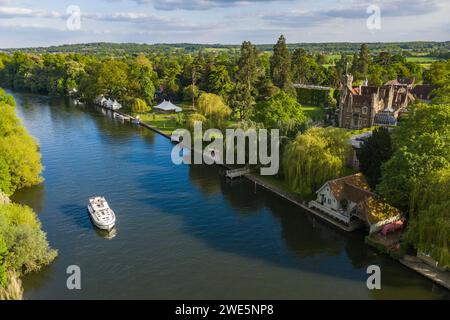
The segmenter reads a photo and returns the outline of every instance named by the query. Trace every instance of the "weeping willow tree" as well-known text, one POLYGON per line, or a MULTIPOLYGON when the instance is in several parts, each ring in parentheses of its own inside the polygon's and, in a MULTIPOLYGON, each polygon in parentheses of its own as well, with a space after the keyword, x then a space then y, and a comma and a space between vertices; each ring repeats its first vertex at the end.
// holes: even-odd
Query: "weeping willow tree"
POLYGON ((322 185, 325 181, 341 176, 343 173, 347 157, 350 153, 351 148, 348 142, 348 136, 344 130, 336 128, 313 128, 308 130, 303 134, 299 134, 286 148, 283 157, 283 167, 285 178, 292 189, 297 192, 309 194, 313 192, 322 185))
POLYGON ((221 97, 217 95, 209 93, 203 93, 198 100, 198 104, 197 108, 199 114, 203 115, 207 120, 209 127, 216 128, 221 128, 224 122, 231 114, 232 110, 226 105, 221 97))
POLYGON ((450 246, 450 167, 437 171, 421 181, 415 184, 410 199, 410 207, 408 228, 406 234, 406 240, 413 244, 417 250, 431 255, 440 265, 450 267, 450 254, 449 250, 450 246))

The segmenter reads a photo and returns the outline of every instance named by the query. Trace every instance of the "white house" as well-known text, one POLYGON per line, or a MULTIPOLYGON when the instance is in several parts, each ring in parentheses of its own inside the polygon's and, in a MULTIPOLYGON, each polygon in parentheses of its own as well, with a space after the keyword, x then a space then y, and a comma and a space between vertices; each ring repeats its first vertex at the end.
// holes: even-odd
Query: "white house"
POLYGON ((104 106, 107 100, 102 94, 101 96, 97 96, 94 101, 97 105, 99 105, 104 106))
POLYGON ((153 107, 155 109, 165 112, 177 112, 177 113, 182 111, 182 108, 179 107, 173 104, 169 101, 164 100, 161 104, 158 105, 153 107))
POLYGON ((376 194, 372 192, 365 178, 361 172, 353 175, 340 178, 328 181, 320 188, 316 192, 317 196, 316 200, 310 201, 309 206, 327 214, 332 217, 344 223, 349 224, 351 219, 359 219, 365 222, 370 228, 371 232, 377 230, 383 225, 400 218, 400 213, 397 209, 382 201, 376 194))

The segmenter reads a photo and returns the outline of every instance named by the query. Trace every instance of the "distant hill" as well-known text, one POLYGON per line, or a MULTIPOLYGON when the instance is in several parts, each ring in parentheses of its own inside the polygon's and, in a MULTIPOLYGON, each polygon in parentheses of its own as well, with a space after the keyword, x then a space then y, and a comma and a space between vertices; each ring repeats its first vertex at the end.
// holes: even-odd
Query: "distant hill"
MULTIPOLYGON (((45 47, 38 47, 14 49, 0 49, 0 51, 7 52, 11 52, 20 51, 34 53, 71 53, 116 55, 129 54, 175 51, 194 52, 201 50, 215 51, 230 50, 238 50, 241 45, 203 44, 190 44, 186 43, 172 44, 149 44, 127 43, 100 43, 75 44, 45 47)), ((450 50, 450 41, 443 42, 421 41, 409 42, 367 43, 371 52, 389 51, 393 52, 406 51, 413 53, 433 52, 448 53, 450 50)), ((289 49, 302 48, 309 52, 330 54, 335 53, 352 53, 358 51, 362 43, 351 43, 338 42, 334 43, 296 43, 288 44, 289 49)), ((256 47, 262 51, 272 51, 273 44, 260 44, 256 47)))

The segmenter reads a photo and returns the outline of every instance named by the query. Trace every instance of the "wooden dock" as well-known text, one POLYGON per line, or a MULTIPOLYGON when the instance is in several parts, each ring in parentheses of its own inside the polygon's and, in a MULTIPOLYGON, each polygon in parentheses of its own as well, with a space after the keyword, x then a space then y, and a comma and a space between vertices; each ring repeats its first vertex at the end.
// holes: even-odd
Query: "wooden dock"
POLYGON ((447 289, 450 290, 450 272, 440 270, 427 264, 417 257, 408 255, 405 255, 400 261, 402 264, 419 273, 425 277, 447 289))
POLYGON ((255 188, 257 184, 258 185, 270 191, 279 196, 310 213, 333 225, 347 232, 351 232, 364 227, 363 223, 359 221, 355 220, 351 221, 348 225, 342 222, 321 211, 312 209, 308 206, 307 202, 300 199, 295 195, 287 192, 278 187, 266 182, 257 176, 252 174, 245 174, 245 178, 255 183, 255 188))
POLYGON ((236 169, 226 170, 226 175, 225 173, 226 178, 230 178, 230 179, 243 177, 247 174, 250 173, 250 169, 247 167, 243 167, 245 168, 240 168, 236 169))

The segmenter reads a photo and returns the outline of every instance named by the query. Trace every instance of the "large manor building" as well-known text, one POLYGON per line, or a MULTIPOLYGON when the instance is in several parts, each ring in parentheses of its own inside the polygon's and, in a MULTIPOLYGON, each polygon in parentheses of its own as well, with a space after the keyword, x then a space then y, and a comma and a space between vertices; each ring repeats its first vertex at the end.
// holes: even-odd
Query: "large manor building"
POLYGON ((414 79, 408 78, 401 78, 389 81, 380 87, 367 85, 367 82, 362 85, 357 87, 353 87, 353 76, 347 73, 341 81, 339 108, 339 126, 350 129, 360 129, 377 125, 386 126, 395 126, 397 123, 397 118, 402 112, 406 112, 407 106, 416 99, 429 100, 431 91, 434 88, 430 85, 414 85, 414 79))

